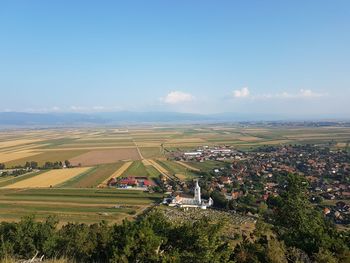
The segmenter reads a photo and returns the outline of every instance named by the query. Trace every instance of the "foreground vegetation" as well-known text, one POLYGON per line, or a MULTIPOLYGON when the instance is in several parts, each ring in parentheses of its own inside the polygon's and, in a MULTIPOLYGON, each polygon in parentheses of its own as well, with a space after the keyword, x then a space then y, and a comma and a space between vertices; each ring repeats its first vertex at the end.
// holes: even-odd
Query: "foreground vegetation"
POLYGON ((328 222, 314 209, 305 196, 305 188, 302 178, 294 175, 289 175, 286 190, 272 207, 274 212, 266 216, 265 221, 258 222, 255 230, 250 236, 243 236, 240 242, 224 237, 225 223, 213 224, 207 217, 197 221, 186 221, 180 224, 171 222, 158 212, 151 212, 133 222, 125 221, 119 225, 109 225, 104 221, 97 224, 89 225, 78 223, 69 223, 59 228, 57 219, 51 216, 43 222, 36 222, 33 217, 26 217, 17 223, 10 223, 4 222, 0 224, 0 255, 1 259, 12 258, 29 258, 36 254, 43 255, 47 258, 59 258, 64 257, 76 262, 243 262, 320 262, 348 262, 350 255, 349 249, 350 239, 349 233, 343 232, 337 232, 334 226, 328 222))

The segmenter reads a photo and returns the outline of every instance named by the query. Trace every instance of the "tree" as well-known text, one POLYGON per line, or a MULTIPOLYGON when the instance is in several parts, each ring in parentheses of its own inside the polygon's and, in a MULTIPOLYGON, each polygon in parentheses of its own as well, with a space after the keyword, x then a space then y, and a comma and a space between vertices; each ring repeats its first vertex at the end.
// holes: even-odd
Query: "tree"
POLYGON ((159 248, 162 243, 162 239, 156 235, 148 221, 141 221, 138 225, 132 222, 124 221, 122 225, 114 226, 112 233, 111 249, 112 257, 112 262, 155 262, 159 260, 159 248))
POLYGON ((285 242, 287 246, 293 246, 302 249, 310 255, 319 251, 319 248, 326 248, 328 249, 332 247, 338 251, 343 249, 340 243, 337 239, 335 228, 323 218, 320 212, 313 208, 307 195, 307 183, 303 177, 291 174, 287 178, 287 187, 281 194, 281 198, 274 210, 273 219, 276 230, 281 239, 285 242))
POLYGON ((59 232, 59 237, 58 241, 57 250, 59 254, 67 256, 67 257, 76 259, 79 262, 90 262, 95 249, 97 245, 96 235, 92 235, 88 225, 82 224, 73 223, 69 223, 62 227, 59 232))
POLYGON ((326 249, 321 248, 318 253, 317 252, 314 256, 315 262, 320 263, 336 263, 340 262, 335 257, 329 250, 324 250, 326 249))
POLYGON ((167 252, 171 254, 175 249, 180 261, 181 262, 228 262, 231 254, 231 249, 228 243, 222 239, 222 231, 224 231, 224 223, 211 224, 208 219, 205 218, 196 222, 188 222, 172 229, 168 237, 169 239, 165 247, 167 252))
POLYGON ((69 168, 71 165, 69 161, 70 160, 65 160, 64 163, 67 168, 69 168))
POLYGON ((32 169, 37 169, 38 167, 38 163, 34 161, 31 161, 30 165, 32 169))
POLYGON ((279 241, 275 238, 271 238, 268 242, 266 250, 266 254, 267 262, 272 263, 287 263, 286 250, 284 243, 279 241))
POLYGON ((228 202, 225 197, 222 193, 216 190, 211 193, 211 198, 212 198, 214 202, 214 206, 221 208, 226 208, 228 202))

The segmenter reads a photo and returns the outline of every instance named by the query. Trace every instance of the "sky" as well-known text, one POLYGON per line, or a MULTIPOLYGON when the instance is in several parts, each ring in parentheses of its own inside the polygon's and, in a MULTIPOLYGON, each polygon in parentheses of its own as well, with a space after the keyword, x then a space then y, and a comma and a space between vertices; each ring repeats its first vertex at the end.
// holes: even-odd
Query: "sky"
POLYGON ((345 117, 350 115, 350 1, 301 0, 285 1, 275 0, 222 1, 190 0, 168 1, 111 1, 67 0, 53 1, 1 0, 0 5, 0 111, 47 112, 95 112, 132 111, 170 111, 200 113, 232 112, 246 114, 281 114, 285 116, 345 117))

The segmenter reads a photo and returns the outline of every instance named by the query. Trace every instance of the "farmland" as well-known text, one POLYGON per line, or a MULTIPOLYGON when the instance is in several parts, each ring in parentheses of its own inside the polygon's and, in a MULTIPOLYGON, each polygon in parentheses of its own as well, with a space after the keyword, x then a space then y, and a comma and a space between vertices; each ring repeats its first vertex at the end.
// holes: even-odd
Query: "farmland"
POLYGON ((76 165, 80 164, 84 166, 89 165, 87 166, 108 163, 113 163, 122 160, 136 160, 140 158, 140 157, 136 148, 127 148, 125 149, 102 150, 93 150, 73 158, 69 161, 73 164, 71 165, 76 165))
POLYGON ((102 220, 106 220, 110 222, 119 222, 125 218, 130 218, 136 214, 142 212, 144 208, 159 200, 161 195, 144 193, 139 191, 107 189, 100 190, 94 189, 27 189, 19 191, 14 189, 0 189, 0 221, 17 221, 21 217, 29 214, 33 214, 39 219, 45 218, 49 215, 55 215, 60 219, 61 223, 70 222, 75 222, 94 223, 102 220))
POLYGON ((6 188, 25 188, 52 187, 57 186, 64 182, 73 178, 78 175, 83 173, 89 170, 91 168, 87 167, 83 167, 85 168, 79 168, 63 169, 53 170, 43 173, 37 175, 30 178, 25 179, 10 185, 3 187, 6 188))
POLYGON ((111 174, 122 166, 122 162, 117 163, 98 165, 95 167, 65 183, 60 186, 62 188, 88 188, 97 187, 97 186, 108 178, 109 178, 111 174))
POLYGON ((28 162, 36 162, 40 168, 49 163, 69 161, 74 168, 53 170, 46 169, 18 176, 0 176, 0 218, 8 221, 15 220, 24 215, 34 213, 40 218, 47 214, 56 214, 64 221, 98 222, 100 218, 116 221, 140 212, 161 196, 154 194, 146 194, 141 191, 109 189, 106 183, 111 177, 145 176, 155 180, 161 174, 166 176, 175 175, 181 180, 191 180, 197 176, 196 171, 207 171, 221 166, 220 162, 215 161, 195 162, 178 162, 167 159, 170 153, 182 150, 192 150, 199 146, 229 145, 236 149, 249 151, 257 146, 288 144, 324 144, 334 149, 344 149, 349 151, 350 127, 333 126, 323 127, 290 126, 238 125, 197 125, 161 126, 135 126, 111 128, 72 128, 0 130, 0 163, 4 163, 7 168, 22 167, 28 162), (122 208, 112 209, 114 204, 121 204, 122 208))
POLYGON ((36 161, 41 165, 47 162, 70 160, 74 164, 79 164, 87 166, 112 163, 124 160, 139 160, 143 158, 149 159, 162 158, 167 151, 179 149, 189 149, 203 145, 213 146, 218 145, 231 145, 238 149, 247 149, 261 145, 270 144, 323 143, 332 143, 333 147, 346 148, 350 140, 350 128, 346 127, 279 127, 227 125, 228 126, 201 126, 190 125, 175 127, 171 126, 161 127, 133 127, 113 129, 109 128, 52 129, 42 130, 26 130, 0 131, 0 162, 5 163, 8 167, 23 165, 28 161, 36 161), (143 156, 138 156, 139 151, 143 156))

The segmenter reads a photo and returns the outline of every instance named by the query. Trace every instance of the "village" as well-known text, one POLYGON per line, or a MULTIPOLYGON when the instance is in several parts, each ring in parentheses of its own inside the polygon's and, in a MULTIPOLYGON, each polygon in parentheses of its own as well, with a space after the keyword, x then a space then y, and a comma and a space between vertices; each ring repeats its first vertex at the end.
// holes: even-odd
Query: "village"
MULTIPOLYGON (((200 175, 200 184, 202 188, 202 196, 213 198, 214 207, 218 207, 256 215, 267 207, 268 203, 273 201, 285 187, 286 176, 291 173, 303 176, 308 182, 308 186, 310 201, 322 211, 324 215, 339 225, 350 225, 350 157, 346 151, 338 150, 331 150, 328 146, 308 145, 265 146, 249 151, 240 151, 228 146, 220 146, 212 147, 204 146, 188 151, 171 152, 169 159, 195 164, 197 162, 216 161, 217 165, 208 171, 203 171, 200 175)), ((193 183, 189 182, 190 188, 186 185, 181 189, 192 194, 193 183)))

